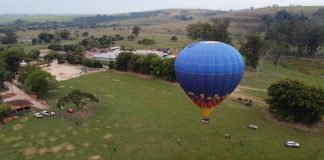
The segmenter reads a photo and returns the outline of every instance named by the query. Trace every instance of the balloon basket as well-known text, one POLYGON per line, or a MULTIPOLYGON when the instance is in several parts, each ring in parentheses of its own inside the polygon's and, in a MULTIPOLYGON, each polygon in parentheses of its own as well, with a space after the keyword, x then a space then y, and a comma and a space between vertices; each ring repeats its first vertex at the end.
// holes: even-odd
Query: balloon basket
POLYGON ((203 118, 202 123, 205 124, 209 124, 209 119, 205 118, 203 118))

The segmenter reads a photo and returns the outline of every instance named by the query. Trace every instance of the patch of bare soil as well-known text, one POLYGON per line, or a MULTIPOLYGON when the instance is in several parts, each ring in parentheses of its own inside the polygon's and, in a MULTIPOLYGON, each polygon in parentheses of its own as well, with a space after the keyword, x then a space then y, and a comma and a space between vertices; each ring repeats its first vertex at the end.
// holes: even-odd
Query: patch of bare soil
POLYGON ((71 151, 75 149, 74 145, 73 145, 69 143, 62 143, 64 144, 54 146, 53 145, 49 151, 53 153, 57 153, 61 151, 71 151))
POLYGON ((251 99, 253 104, 256 103, 260 105, 261 106, 267 106, 267 105, 264 100, 258 97, 251 96, 247 96, 240 92, 240 88, 238 88, 232 93, 231 93, 230 97, 234 99, 240 98, 245 99, 251 99))
POLYGON ((57 140, 57 138, 55 137, 50 137, 49 140, 51 142, 53 142, 57 140))
POLYGON ((12 127, 14 131, 17 131, 25 127, 24 126, 23 124, 17 124, 12 127))
POLYGON ((90 160, 101 160, 101 156, 99 155, 94 155, 92 156, 91 156, 87 159, 90 160))
POLYGON ((11 93, 6 93, 1 95, 3 99, 4 98, 10 98, 16 96, 16 95, 17 94, 13 93, 9 92, 11 93))
POLYGON ((9 138, 4 138, 4 142, 7 143, 16 142, 14 141, 19 141, 23 138, 21 137, 7 137, 9 138))
POLYGON ((19 150, 26 156, 31 156, 35 154, 44 155, 42 154, 51 153, 57 153, 63 151, 73 151, 75 149, 74 145, 73 145, 69 143, 62 143, 62 144, 54 146, 53 146, 50 148, 45 147, 43 148, 32 147, 28 147, 22 150, 19 150))
POLYGON ((49 149, 45 147, 46 148, 42 148, 38 149, 38 153, 41 155, 45 154, 45 153, 49 152, 49 149))
POLYGON ((107 134, 103 136, 105 137, 102 138, 107 139, 108 139, 112 138, 112 134, 110 133, 107 134))
POLYGON ((83 143, 84 148, 85 147, 89 147, 90 146, 88 142, 84 142, 86 143, 83 143))
POLYGON ((255 88, 244 86, 239 85, 238 88, 240 89, 244 89, 256 91, 267 92, 267 90, 263 89, 255 88))
POLYGON ((24 151, 23 149, 23 154, 26 156, 30 156, 35 154, 38 153, 38 149, 35 147, 30 147, 26 148, 24 151))
POLYGON ((20 147, 26 142, 21 141, 17 143, 12 145, 13 147, 18 148, 16 147, 20 147))

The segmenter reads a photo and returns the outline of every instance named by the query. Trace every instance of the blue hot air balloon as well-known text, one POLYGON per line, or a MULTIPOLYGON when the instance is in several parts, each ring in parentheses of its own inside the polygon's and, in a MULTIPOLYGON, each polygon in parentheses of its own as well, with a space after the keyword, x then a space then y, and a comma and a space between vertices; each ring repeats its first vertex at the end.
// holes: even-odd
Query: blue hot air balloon
POLYGON ((179 83, 185 92, 190 98, 201 110, 203 117, 203 122, 208 123, 210 114, 216 106, 224 100, 228 95, 232 93, 241 81, 245 69, 244 61, 240 53, 236 49, 229 45, 221 42, 211 41, 203 41, 188 45, 178 54, 175 64, 176 79, 179 83))

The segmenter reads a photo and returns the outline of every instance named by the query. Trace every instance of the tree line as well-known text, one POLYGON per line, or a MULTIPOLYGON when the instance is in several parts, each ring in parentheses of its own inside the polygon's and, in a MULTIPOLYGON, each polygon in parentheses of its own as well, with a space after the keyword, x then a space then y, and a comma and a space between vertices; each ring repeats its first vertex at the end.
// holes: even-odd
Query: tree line
MULTIPOLYGON (((274 15, 264 15, 259 18, 262 23, 261 31, 248 34, 243 38, 239 39, 240 51, 243 55, 248 66, 254 69, 258 70, 264 56, 267 56, 271 58, 275 64, 279 66, 283 56, 294 56, 313 57, 323 44, 324 40, 324 30, 322 26, 323 22, 317 21, 316 17, 322 16, 323 9, 319 9, 311 16, 307 16, 302 13, 297 14, 289 12, 285 10, 276 12, 274 15)), ((232 39, 228 31, 229 26, 231 22, 231 19, 211 19, 210 23, 197 23, 188 25, 186 29, 187 31, 187 36, 191 39, 196 40, 219 41, 232 44, 232 39)))
POLYGON ((26 91, 35 93, 39 98, 45 98, 47 94, 48 90, 54 87, 55 81, 54 77, 47 72, 38 67, 34 66, 20 67, 20 63, 24 60, 28 62, 39 59, 39 50, 33 50, 27 53, 25 53, 23 49, 15 48, 11 48, 0 52, 0 75, 1 87, 5 88, 4 87, 3 82, 7 81, 11 82, 12 80, 17 78, 16 75, 18 75, 18 80, 22 85, 21 87, 26 91))
POLYGON ((123 52, 118 55, 115 62, 110 61, 109 66, 110 68, 114 68, 121 71, 129 71, 136 72, 149 75, 157 76, 169 81, 175 81, 175 67, 174 69, 175 58, 167 58, 163 59, 154 54, 144 55, 138 55, 134 54, 131 52, 123 52))
POLYGON ((169 14, 168 12, 164 11, 151 11, 147 12, 132 12, 128 14, 112 15, 102 15, 88 16, 78 17, 73 19, 69 21, 59 22, 55 21, 37 22, 29 22, 19 19, 10 24, 0 25, 0 33, 3 27, 4 28, 9 27, 16 31, 21 30, 32 30, 49 29, 70 28, 76 27, 81 28, 97 28, 107 26, 108 28, 108 25, 102 25, 102 23, 131 19, 138 18, 143 18, 157 16, 163 14, 169 14))

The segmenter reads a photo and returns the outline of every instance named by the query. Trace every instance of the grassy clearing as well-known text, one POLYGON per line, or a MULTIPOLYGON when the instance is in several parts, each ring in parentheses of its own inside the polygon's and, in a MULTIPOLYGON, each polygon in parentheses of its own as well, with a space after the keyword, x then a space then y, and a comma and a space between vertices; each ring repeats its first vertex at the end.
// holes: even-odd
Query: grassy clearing
MULTIPOLYGON (((49 118, 37 119, 31 116, 21 118, 7 124, 0 129, 0 156, 6 160, 17 159, 31 159, 35 160, 42 159, 52 160, 57 159, 183 159, 310 159, 323 159, 324 155, 324 129, 321 125, 318 132, 307 132, 285 127, 272 123, 264 118, 262 106, 255 106, 250 109, 228 99, 216 109, 212 115, 210 125, 202 125, 199 110, 186 96, 177 84, 167 83, 163 81, 132 74, 110 71, 88 75, 59 83, 61 87, 49 97, 51 106, 55 105, 57 99, 75 88, 94 93, 101 100, 96 106, 96 113, 88 119, 83 120, 78 127, 73 119, 67 117, 61 118, 59 111, 56 118, 49 118), (288 139, 296 140, 302 144, 301 149, 290 149, 285 147, 283 142, 288 139), (255 123, 261 127, 258 131, 251 130, 246 127, 249 123, 255 123), (224 139, 224 133, 231 133, 231 140, 224 139), (241 139, 248 140, 244 146, 239 143, 241 139), (181 144, 177 143, 178 138, 181 138, 181 144)), ((271 63, 265 62, 260 73, 247 72, 242 83, 243 86, 265 89, 272 82, 282 77, 298 77, 304 81, 322 86, 323 84, 315 78, 296 71, 283 68, 275 68, 271 63)), ((247 94, 254 94, 259 97, 257 93, 252 92, 247 94)))
MULTIPOLYGON (((85 38, 80 36, 78 38, 74 33, 76 30, 80 35, 84 32, 88 31, 90 36, 99 37, 104 35, 108 35, 114 36, 115 34, 119 34, 125 37, 125 39, 121 41, 116 41, 115 44, 120 46, 124 45, 127 49, 145 49, 168 48, 177 49, 179 50, 191 42, 186 35, 175 35, 178 37, 178 41, 171 41, 171 37, 176 34, 159 32, 159 31, 155 32, 151 32, 152 28, 148 27, 143 27, 141 32, 136 40, 132 41, 127 40, 127 36, 131 34, 132 27, 125 27, 121 30, 115 30, 112 28, 85 29, 70 29, 71 34, 74 40, 62 41, 58 44, 75 44, 85 38), (144 38, 153 39, 157 42, 153 45, 140 45, 136 42, 144 38)), ((42 30, 36 30, 34 31, 24 31, 26 32, 20 31, 16 34, 20 37, 26 37, 33 38, 37 37, 42 30)), ((39 45, 32 45, 31 42, 24 42, 24 44, 17 44, 16 46, 24 47, 27 50, 42 48, 46 48, 49 44, 39 45)), ((56 31, 51 30, 47 32, 53 33, 56 31)))
POLYGON ((286 59, 282 62, 282 66, 292 69, 308 74, 315 75, 319 76, 324 75, 324 59, 322 58, 318 58, 308 59, 306 58, 302 59, 292 58, 290 59, 286 59))
POLYGON ((244 79, 242 80, 241 85, 245 85, 250 86, 256 88, 265 89, 273 82, 283 78, 290 78, 302 81, 308 84, 313 85, 319 86, 324 88, 323 78, 320 77, 315 75, 304 74, 296 70, 291 69, 287 68, 279 67, 274 66, 270 61, 265 61, 265 62, 262 66, 260 72, 246 72, 245 75, 244 79))

